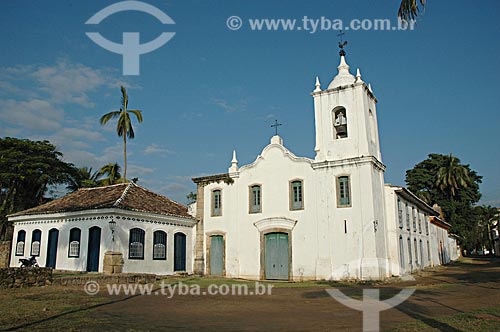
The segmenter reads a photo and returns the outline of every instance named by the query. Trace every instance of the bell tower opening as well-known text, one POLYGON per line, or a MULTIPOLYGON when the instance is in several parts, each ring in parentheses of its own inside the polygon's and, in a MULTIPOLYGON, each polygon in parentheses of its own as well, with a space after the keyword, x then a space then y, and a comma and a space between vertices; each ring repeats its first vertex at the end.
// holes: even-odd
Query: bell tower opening
POLYGON ((347 126, 347 122, 346 109, 343 107, 338 107, 333 110, 333 127, 334 139, 348 138, 347 126))

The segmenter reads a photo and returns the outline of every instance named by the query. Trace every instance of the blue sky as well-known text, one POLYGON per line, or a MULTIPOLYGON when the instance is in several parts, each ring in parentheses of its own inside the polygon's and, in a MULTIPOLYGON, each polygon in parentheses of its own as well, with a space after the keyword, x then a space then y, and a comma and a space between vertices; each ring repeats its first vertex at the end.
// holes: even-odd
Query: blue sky
MULTIPOLYGON (((86 21, 99 10, 118 1, 20 1, 1 2, 0 19, 0 136, 47 139, 57 145, 67 160, 78 166, 99 167, 110 162, 122 163, 122 143, 115 133, 114 123, 102 128, 97 120, 103 114, 120 107, 120 83, 128 87, 130 99, 129 107, 143 110, 144 123, 135 125, 136 139, 129 146, 129 178, 139 176, 139 184, 184 203, 186 194, 195 189, 190 177, 226 172, 230 164, 232 150, 236 148, 240 165, 252 162, 274 134, 270 126, 277 118, 283 125, 279 131, 288 149, 300 156, 314 157, 314 122, 311 92, 317 74, 325 88, 335 74, 338 63, 337 31, 251 31, 248 19, 280 18, 300 20, 304 17, 341 19, 346 23, 353 19, 389 19, 395 24, 399 1, 315 1, 313 5, 305 1, 146 1, 169 15, 177 24, 165 26, 148 14, 130 11, 113 14, 96 26, 85 25, 86 21), (140 76, 122 76, 122 56, 109 52, 93 43, 84 33, 98 32, 111 41, 121 42, 123 32, 140 32, 142 42, 150 41, 165 31, 176 32, 175 37, 161 48, 140 57, 140 76), (226 19, 233 15, 241 17, 244 25, 237 32, 227 28, 226 19)), ((431 153, 454 154, 484 177, 481 187, 484 203, 500 206, 499 139, 500 116, 497 82, 500 72, 500 4, 497 0, 471 1, 444 1, 430 0, 414 31, 347 31, 347 60, 353 72, 359 66, 365 82, 370 82, 379 101, 377 109, 383 161, 387 166, 386 182, 403 186, 405 172, 431 153)))

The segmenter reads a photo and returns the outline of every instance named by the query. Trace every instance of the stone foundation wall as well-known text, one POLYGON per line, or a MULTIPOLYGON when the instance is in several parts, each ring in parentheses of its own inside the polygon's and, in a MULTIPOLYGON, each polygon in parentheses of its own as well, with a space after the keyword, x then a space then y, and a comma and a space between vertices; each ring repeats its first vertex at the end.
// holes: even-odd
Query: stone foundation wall
POLYGON ((19 288, 23 287, 44 286, 52 282, 52 268, 0 268, 0 288, 19 288))
POLYGON ((10 256, 11 245, 11 241, 0 241, 0 268, 6 268, 9 266, 10 256))
POLYGON ((61 285, 65 286, 76 285, 84 285, 90 281, 96 282, 101 285, 108 284, 142 284, 153 283, 157 280, 156 275, 148 274, 132 274, 134 275, 126 274, 103 275, 95 274, 89 275, 73 276, 63 277, 59 277, 52 280, 52 285, 61 285))

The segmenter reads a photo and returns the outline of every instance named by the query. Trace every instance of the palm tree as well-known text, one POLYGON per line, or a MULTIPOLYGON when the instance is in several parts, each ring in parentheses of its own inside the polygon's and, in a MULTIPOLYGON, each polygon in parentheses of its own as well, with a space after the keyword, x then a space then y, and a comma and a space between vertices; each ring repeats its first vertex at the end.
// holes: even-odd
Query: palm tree
POLYGON ((99 175, 98 171, 93 171, 92 167, 82 167, 78 168, 77 172, 74 177, 70 178, 70 183, 66 188, 73 192, 81 188, 91 188, 99 186, 97 179, 99 175))
POLYGON ((117 125, 117 133, 119 137, 123 137, 124 147, 124 171, 123 182, 126 182, 127 170, 127 148, 126 150, 127 137, 132 140, 135 136, 130 115, 130 113, 135 115, 139 123, 143 122, 142 114, 140 110, 128 110, 128 97, 127 92, 124 86, 121 86, 122 99, 121 100, 121 107, 119 111, 113 111, 106 114, 101 117, 100 120, 101 125, 105 125, 109 120, 114 118, 118 118, 117 125))
POLYGON ((98 175, 101 177, 105 175, 107 175, 104 177, 99 179, 98 181, 101 186, 104 186, 113 185, 123 181, 124 182, 126 181, 125 180, 121 178, 120 170, 120 166, 116 163, 110 163, 106 165, 105 165, 99 170, 98 175))
POLYGON ((446 157, 445 164, 441 167, 438 170, 436 181, 436 186, 441 190, 446 192, 451 193, 450 198, 456 196, 456 191, 462 188, 468 188, 470 181, 469 173, 467 167, 461 165, 459 159, 450 154, 450 155, 446 157))
POLYGON ((398 17, 399 17, 404 21, 413 20, 419 15, 421 8, 419 7, 424 7, 426 3, 426 0, 402 0, 398 11, 398 17))

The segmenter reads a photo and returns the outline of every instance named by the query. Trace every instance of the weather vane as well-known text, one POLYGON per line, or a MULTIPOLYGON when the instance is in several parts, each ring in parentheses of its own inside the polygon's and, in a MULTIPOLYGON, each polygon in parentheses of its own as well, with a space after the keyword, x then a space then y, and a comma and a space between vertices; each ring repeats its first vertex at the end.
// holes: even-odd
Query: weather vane
POLYGON ((283 124, 279 124, 277 119, 276 121, 275 119, 275 124, 270 126, 275 128, 275 135, 278 135, 278 126, 280 126, 283 124))
POLYGON ((346 54, 344 48, 348 43, 347 41, 343 41, 343 37, 345 34, 346 33, 341 30, 340 29, 340 33, 336 35, 340 38, 340 41, 338 43, 339 49, 340 47, 340 53, 339 51, 340 56, 345 56, 346 54))

